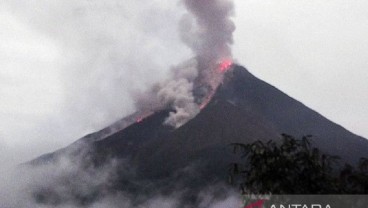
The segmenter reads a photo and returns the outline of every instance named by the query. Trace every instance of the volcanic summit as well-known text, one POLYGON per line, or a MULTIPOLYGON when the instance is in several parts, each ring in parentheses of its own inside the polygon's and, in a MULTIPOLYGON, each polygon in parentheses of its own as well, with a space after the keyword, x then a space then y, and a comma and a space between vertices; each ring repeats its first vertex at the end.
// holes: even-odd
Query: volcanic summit
MULTIPOLYGON (((321 150, 328 153, 340 156, 342 160, 354 163, 361 157, 368 157, 368 140, 352 133, 331 121, 270 85, 253 76, 247 69, 238 65, 233 65, 230 70, 226 71, 223 80, 214 93, 210 100, 196 116, 180 127, 176 128, 163 124, 172 109, 162 109, 137 120, 137 115, 133 114, 98 132, 87 135, 69 146, 53 153, 47 154, 31 162, 34 166, 53 162, 66 155, 77 157, 83 153, 82 161, 93 163, 96 168, 113 158, 124 162, 123 167, 129 166, 135 169, 137 178, 154 181, 176 178, 179 172, 195 166, 196 172, 196 181, 202 181, 196 185, 211 181, 226 181, 228 166, 234 159, 227 146, 232 143, 242 143, 246 144, 258 140, 264 141, 280 139, 283 132, 297 137, 305 135, 313 135, 313 144, 321 150), (121 129, 114 131, 118 125, 121 129)), ((128 187, 129 178, 124 178, 124 174, 117 177, 115 185, 121 189, 128 187)), ((193 181, 186 181, 185 186, 192 186, 193 181)))

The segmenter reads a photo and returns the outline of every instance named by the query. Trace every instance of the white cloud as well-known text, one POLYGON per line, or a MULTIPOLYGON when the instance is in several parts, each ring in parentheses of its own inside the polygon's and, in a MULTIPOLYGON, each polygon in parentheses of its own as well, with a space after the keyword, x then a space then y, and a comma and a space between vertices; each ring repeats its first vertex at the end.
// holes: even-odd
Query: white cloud
POLYGON ((338 0, 328 1, 308 0, 294 1, 290 0, 284 1, 274 1, 270 0, 262 1, 249 0, 245 1, 236 0, 236 20, 237 29, 235 36, 234 52, 236 57, 242 63, 253 73, 274 85, 305 104, 355 133, 368 137, 368 132, 366 126, 368 122, 368 95, 367 73, 368 63, 365 58, 368 54, 368 42, 366 38, 368 34, 368 16, 366 12, 368 5, 367 1, 354 1, 338 0))

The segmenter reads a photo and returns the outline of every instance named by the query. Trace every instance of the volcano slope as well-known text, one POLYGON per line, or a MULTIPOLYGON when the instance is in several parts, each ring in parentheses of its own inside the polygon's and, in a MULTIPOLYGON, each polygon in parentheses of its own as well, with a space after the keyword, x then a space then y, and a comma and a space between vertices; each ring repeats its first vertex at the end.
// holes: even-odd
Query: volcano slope
MULTIPOLYGON (((67 147, 56 152, 44 155, 30 162, 34 166, 50 163, 67 154, 77 157, 82 152, 87 152, 88 156, 83 156, 82 160, 93 161, 94 168, 101 166, 112 158, 127 162, 131 167, 135 167, 134 180, 122 173, 124 168, 121 169, 113 184, 113 189, 129 189, 129 191, 140 191, 139 182, 132 186, 132 181, 157 181, 169 186, 167 182, 161 182, 169 178, 176 181, 181 180, 185 186, 194 187, 203 185, 209 182, 226 180, 228 165, 236 159, 229 150, 229 143, 249 143, 258 140, 264 141, 281 139, 281 134, 285 133, 297 137, 305 135, 313 135, 313 144, 322 151, 331 154, 340 156, 342 160, 354 164, 359 158, 368 156, 368 140, 354 134, 334 123, 270 85, 258 79, 241 66, 234 65, 225 75, 223 82, 218 88, 208 105, 194 118, 181 127, 174 129, 163 124, 165 119, 169 115, 169 110, 163 110, 155 113, 138 122, 133 122, 129 127, 126 123, 133 121, 132 116, 118 122, 128 126, 116 132, 105 129, 85 137, 67 147)), ((144 183, 145 191, 150 183, 144 183)))

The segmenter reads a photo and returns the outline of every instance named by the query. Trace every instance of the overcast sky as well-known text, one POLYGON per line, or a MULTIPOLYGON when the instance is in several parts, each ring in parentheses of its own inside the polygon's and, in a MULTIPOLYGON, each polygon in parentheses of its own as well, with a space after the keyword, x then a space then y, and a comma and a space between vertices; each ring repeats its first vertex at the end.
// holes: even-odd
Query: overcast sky
MULTIPOLYGON (((92 0, 65 0, 61 1, 37 0, 2 0, 0 7, 0 162, 13 164, 62 147, 74 141, 81 136, 99 129, 134 111, 132 94, 167 76, 170 67, 191 57, 191 52, 180 40, 178 33, 178 22, 185 12, 183 6, 172 0, 140 0, 128 2, 119 0, 96 1, 92 0)), ((360 135, 368 137, 368 92, 368 39, 368 1, 326 0, 235 0, 236 10, 234 19, 236 26, 234 49, 234 57, 258 77, 270 83, 335 122, 360 135)))

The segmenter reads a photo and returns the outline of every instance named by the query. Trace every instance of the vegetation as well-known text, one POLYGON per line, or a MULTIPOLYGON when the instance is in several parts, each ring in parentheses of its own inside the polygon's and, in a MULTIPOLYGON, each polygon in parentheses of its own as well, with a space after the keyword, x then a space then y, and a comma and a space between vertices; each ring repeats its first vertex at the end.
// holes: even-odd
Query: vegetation
POLYGON ((269 193, 276 194, 368 194, 368 159, 364 158, 360 159, 359 164, 355 167, 349 164, 341 165, 339 157, 323 153, 318 149, 312 146, 310 140, 310 136, 305 136, 300 139, 296 139, 290 135, 282 134, 282 141, 278 143, 272 140, 266 143, 259 141, 249 144, 236 143, 231 145, 235 154, 240 154, 239 162, 231 163, 229 170, 231 183, 239 186, 243 193, 248 193, 265 194, 269 193))

